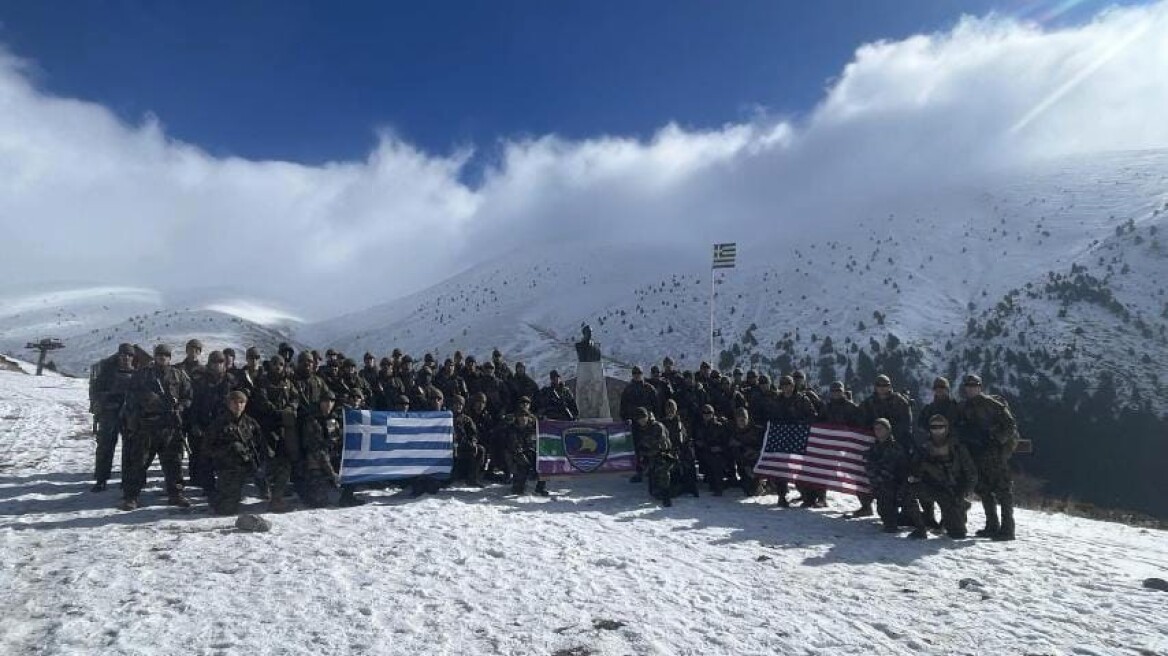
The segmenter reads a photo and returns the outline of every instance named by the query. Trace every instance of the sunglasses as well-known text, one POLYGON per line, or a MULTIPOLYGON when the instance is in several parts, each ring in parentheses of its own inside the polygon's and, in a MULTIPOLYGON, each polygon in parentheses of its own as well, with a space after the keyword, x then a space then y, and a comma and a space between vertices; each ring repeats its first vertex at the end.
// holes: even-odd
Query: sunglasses
POLYGON ((701 414, 705 416, 711 416, 714 414, 713 412, 703 411, 701 414))
POLYGON ((932 425, 931 427, 930 425, 930 430, 935 431, 942 431, 947 429, 948 427, 944 425, 932 425))
POLYGON ((878 384, 874 387, 881 388, 888 388, 892 386, 890 384, 880 383, 882 384, 878 384))

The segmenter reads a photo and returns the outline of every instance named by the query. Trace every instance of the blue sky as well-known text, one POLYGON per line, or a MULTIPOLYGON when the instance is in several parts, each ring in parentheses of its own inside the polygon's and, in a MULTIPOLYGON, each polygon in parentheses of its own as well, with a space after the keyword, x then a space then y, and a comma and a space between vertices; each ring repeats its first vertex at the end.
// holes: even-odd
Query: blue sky
POLYGON ((740 240, 746 249, 851 230, 875 209, 1061 156, 1168 147, 1168 0, 1120 8, 1093 0, 836 2, 529 2, 389 3, 0 1, 0 233, 7 239, 0 280, 131 285, 163 290, 234 289, 245 280, 249 299, 281 301, 295 315, 320 317, 422 290, 468 267, 554 243, 612 239, 703 259, 712 242, 740 240), (427 244, 406 268, 386 255, 405 244, 427 244), (203 247, 221 237, 250 249, 203 247))
POLYGON ((164 124, 168 135, 216 154, 311 163, 364 157, 376 143, 376 129, 387 128, 429 152, 443 153, 469 143, 486 152, 500 139, 552 133, 575 139, 601 135, 645 137, 672 120, 691 130, 750 120, 759 110, 782 116, 806 114, 823 96, 826 83, 851 59, 858 44, 947 29, 964 13, 979 15, 992 11, 1055 23, 1079 21, 1097 11, 1101 3, 933 0, 777 2, 509 2, 308 2, 304 1, 86 2, 4 0, 0 5, 0 43, 35 65, 33 77, 44 92, 98 102, 132 125, 152 113, 164 124))

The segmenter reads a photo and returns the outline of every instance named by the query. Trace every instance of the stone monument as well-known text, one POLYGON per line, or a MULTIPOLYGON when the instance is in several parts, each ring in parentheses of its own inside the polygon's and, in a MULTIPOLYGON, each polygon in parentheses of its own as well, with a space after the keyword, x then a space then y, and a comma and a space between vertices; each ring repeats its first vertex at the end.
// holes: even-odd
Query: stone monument
POLYGON ((599 345, 592 340, 592 332, 590 326, 585 324, 582 329, 582 339, 575 343, 578 359, 576 382, 576 398, 580 419, 612 419, 599 345))

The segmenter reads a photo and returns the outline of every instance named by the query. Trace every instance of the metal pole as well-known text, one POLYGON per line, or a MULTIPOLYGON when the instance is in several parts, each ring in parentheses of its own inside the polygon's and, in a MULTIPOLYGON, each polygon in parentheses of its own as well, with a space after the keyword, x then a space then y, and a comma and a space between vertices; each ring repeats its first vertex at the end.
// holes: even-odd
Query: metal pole
POLYGON ((716 271, 712 266, 711 271, 711 290, 709 306, 710 308, 710 317, 709 360, 711 367, 715 367, 716 363, 714 359, 714 308, 715 286, 714 278, 716 271))

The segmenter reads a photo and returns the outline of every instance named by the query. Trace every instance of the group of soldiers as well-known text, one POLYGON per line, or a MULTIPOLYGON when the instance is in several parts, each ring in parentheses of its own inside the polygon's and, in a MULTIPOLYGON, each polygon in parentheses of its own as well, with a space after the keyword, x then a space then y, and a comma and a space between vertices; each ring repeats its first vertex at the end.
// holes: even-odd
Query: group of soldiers
POLYGON ((1015 536, 1010 458, 1018 441, 1017 422, 1004 399, 985 393, 979 376, 970 374, 962 380, 961 400, 954 398, 949 381, 942 376, 934 379, 932 400, 916 413, 909 395, 895 391, 887 374, 874 378, 872 395, 857 403, 841 381, 831 382, 826 399, 806 385, 806 376, 799 370, 780 376, 774 385, 767 375, 736 369, 727 377, 703 362, 697 372, 679 372, 670 358, 653 366, 647 379, 639 366, 632 369, 632 381, 621 393, 620 418, 631 423, 639 464, 633 483, 648 475, 650 493, 668 506, 677 493, 697 494, 700 481, 719 497, 728 486, 739 485, 747 496, 776 493, 779 506, 826 507, 826 491, 822 486, 796 480, 797 500, 788 500, 789 482, 752 473, 763 448, 768 423, 825 423, 872 431, 875 441, 866 455, 866 473, 873 493, 857 495, 861 505, 849 517, 873 516, 873 503, 887 533, 898 532, 902 526, 913 527, 911 538, 927 538, 931 528, 957 539, 966 537, 967 499, 976 492, 985 508, 986 524, 976 536, 1011 541, 1015 536))
MULTIPOLYGON (((274 513, 290 509, 285 497, 295 493, 309 507, 328 505, 331 489, 340 487, 339 506, 362 504, 353 486, 339 484, 342 441, 341 409, 448 410, 454 415, 453 480, 482 487, 484 479, 508 484, 520 495, 533 480, 535 494, 549 494, 535 467, 538 419, 575 420, 579 414, 571 389, 554 370, 542 388, 518 361, 511 367, 497 349, 482 363, 459 352, 441 362, 428 353, 419 362, 397 349, 380 359, 366 352, 362 365, 334 350, 297 352, 286 343, 267 359, 256 347, 248 348, 241 364, 232 348, 210 352, 204 361, 201 341, 187 341, 184 360, 173 365, 171 348, 158 344, 149 359, 130 343, 95 365, 89 389, 97 436, 94 491, 106 490, 117 441, 122 439, 122 510, 134 510, 156 455, 160 461, 169 505, 190 506, 189 492, 200 489, 215 513, 237 513, 245 484, 251 480, 274 513), (183 457, 188 457, 188 479, 183 479, 183 457)), ((798 499, 788 500, 788 482, 757 478, 753 473, 769 422, 825 422, 871 429, 877 439, 866 460, 873 495, 861 495, 856 517, 873 515, 873 503, 888 532, 910 524, 914 537, 927 537, 927 528, 943 529, 953 538, 965 537, 966 498, 976 490, 986 510, 987 524, 977 535, 1013 540, 1014 528, 1009 459, 1017 433, 1013 417, 1002 399, 984 394, 977 376, 965 377, 962 402, 951 397, 947 380, 936 379, 933 399, 913 421, 913 404, 882 375, 875 378, 873 395, 857 404, 841 382, 832 383, 826 401, 808 387, 802 371, 782 376, 774 385, 766 375, 738 370, 727 376, 703 362, 696 372, 678 370, 667 357, 646 376, 638 366, 620 396, 620 419, 630 423, 638 461, 634 483, 648 479, 649 492, 667 506, 678 493, 698 495, 701 482, 719 497, 728 486, 740 486, 748 496, 776 492, 780 506, 824 507, 826 490, 797 481, 798 499)), ((435 492, 442 482, 422 477, 410 483, 414 495, 435 492)))

